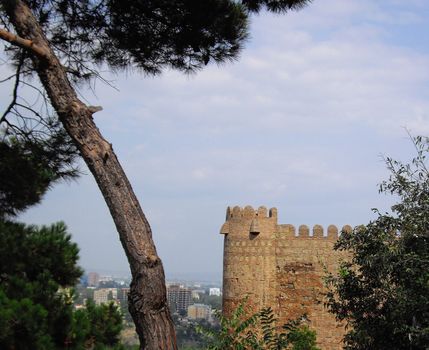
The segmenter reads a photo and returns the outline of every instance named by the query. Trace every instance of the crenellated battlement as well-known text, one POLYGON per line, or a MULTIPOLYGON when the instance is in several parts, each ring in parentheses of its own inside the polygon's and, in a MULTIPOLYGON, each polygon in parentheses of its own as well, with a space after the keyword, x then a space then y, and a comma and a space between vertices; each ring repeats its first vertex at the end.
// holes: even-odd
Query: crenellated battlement
POLYGON ((329 225, 326 232, 322 225, 315 224, 310 231, 310 227, 306 225, 300 225, 297 230, 294 225, 288 224, 281 224, 277 226, 278 238, 305 238, 326 239, 337 240, 341 232, 351 232, 353 228, 349 225, 344 225, 340 230, 334 225, 329 225))
POLYGON ((244 208, 237 206, 232 207, 234 208, 228 207, 226 213, 226 222, 232 219, 249 218, 256 218, 254 217, 263 218, 277 218, 277 208, 272 208, 268 211, 265 206, 261 206, 257 209, 255 209, 251 206, 245 206, 244 208))
POLYGON ((278 238, 312 238, 336 240, 341 232, 351 232, 352 228, 350 225, 344 225, 340 231, 335 225, 329 225, 325 233, 324 228, 320 225, 314 225, 311 231, 308 225, 300 225, 297 230, 294 225, 286 224, 277 225, 277 209, 274 207, 268 210, 265 206, 260 206, 257 210, 250 206, 241 207, 236 206, 232 208, 228 207, 226 211, 226 221, 221 228, 220 233, 226 235, 232 232, 238 232, 242 235, 255 234, 261 234, 263 225, 267 229, 265 222, 268 221, 270 224, 267 230, 271 233, 276 233, 278 238))

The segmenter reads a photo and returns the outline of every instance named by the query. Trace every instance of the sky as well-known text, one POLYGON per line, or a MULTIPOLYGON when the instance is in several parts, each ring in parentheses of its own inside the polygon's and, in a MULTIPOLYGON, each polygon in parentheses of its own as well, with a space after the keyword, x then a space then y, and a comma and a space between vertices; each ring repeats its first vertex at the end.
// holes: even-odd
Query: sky
MULTIPOLYGON (((116 90, 98 81, 94 93, 84 87, 79 92, 90 104, 103 106, 103 111, 96 113, 94 119, 107 140, 111 143, 128 176, 153 229, 154 239, 168 278, 222 280, 223 237, 219 233, 228 205, 277 207, 281 224, 337 226, 365 224, 376 217, 370 208, 389 209, 396 199, 378 192, 378 184, 389 176, 382 158, 387 156, 406 161, 414 155, 409 135, 429 135, 429 3, 424 0, 314 0, 309 6, 298 12, 285 15, 260 14, 251 18, 251 37, 237 62, 219 66, 213 65, 192 76, 168 70, 158 77, 146 77, 136 72, 103 75, 116 86, 116 90)), ((82 163, 83 175, 75 182, 56 185, 45 197, 42 203, 22 214, 19 219, 28 223, 44 224, 64 220, 80 249, 80 264, 87 271, 98 271, 103 274, 128 275, 129 269, 111 217, 93 178, 82 163)), ((4 105, 11 98, 8 91, 2 98, 4 105)))

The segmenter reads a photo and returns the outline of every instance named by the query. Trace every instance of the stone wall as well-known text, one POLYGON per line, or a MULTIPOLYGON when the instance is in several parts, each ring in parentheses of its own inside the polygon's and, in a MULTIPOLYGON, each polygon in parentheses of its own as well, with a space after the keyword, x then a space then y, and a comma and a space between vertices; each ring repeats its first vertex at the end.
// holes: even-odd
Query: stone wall
MULTIPOLYGON (((322 280, 326 268, 329 272, 337 270, 340 253, 334 251, 333 246, 338 237, 338 228, 329 225, 326 236, 321 225, 314 226, 312 234, 306 225, 299 226, 298 233, 292 225, 278 225, 277 220, 277 211, 274 207, 268 211, 264 206, 256 210, 248 206, 244 208, 236 207, 227 209, 226 221, 221 228, 221 234, 225 234, 224 245, 223 282, 223 310, 227 315, 246 295, 254 310, 258 310, 265 306, 271 306, 281 324, 306 314, 310 320, 310 328, 316 330, 319 347, 323 350, 334 350, 341 349, 344 329, 324 307, 323 293, 324 289, 322 280)), ((346 226, 342 228, 349 231, 351 226, 346 226)))

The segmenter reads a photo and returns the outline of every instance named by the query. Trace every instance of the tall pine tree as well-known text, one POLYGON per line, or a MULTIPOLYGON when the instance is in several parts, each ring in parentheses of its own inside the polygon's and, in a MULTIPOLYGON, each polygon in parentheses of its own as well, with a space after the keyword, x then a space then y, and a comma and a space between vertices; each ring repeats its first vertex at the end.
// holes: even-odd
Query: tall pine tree
POLYGON ((29 75, 33 72, 37 74, 54 110, 94 176, 104 197, 116 226, 129 263, 133 279, 129 299, 129 305, 140 339, 142 349, 176 349, 175 335, 166 300, 165 279, 162 263, 157 254, 149 224, 110 143, 105 140, 94 123, 92 114, 101 108, 84 105, 78 98, 72 83, 89 77, 95 73, 92 63, 105 63, 114 69, 135 67, 149 74, 157 73, 166 67, 187 71, 197 70, 212 62, 222 62, 236 58, 248 34, 248 16, 265 8, 270 11, 283 12, 299 8, 310 1, 304 0, 209 0, 205 1, 193 0, 170 1, 166 0, 137 0, 133 1, 105 0, 86 1, 68 0, 6 0, 1 2, 0 17, 4 26, 0 31, 0 38, 10 43, 8 50, 18 64, 17 74, 23 70, 29 75))

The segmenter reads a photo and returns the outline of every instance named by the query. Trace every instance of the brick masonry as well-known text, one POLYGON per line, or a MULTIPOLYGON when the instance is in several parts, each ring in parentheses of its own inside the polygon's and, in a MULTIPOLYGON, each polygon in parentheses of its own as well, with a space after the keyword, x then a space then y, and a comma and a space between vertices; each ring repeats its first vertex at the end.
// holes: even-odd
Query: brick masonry
MULTIPOLYGON (((333 350, 342 349, 342 340, 344 329, 327 310, 324 305, 324 293, 323 278, 327 270, 333 272, 337 270, 341 254, 333 250, 333 246, 338 237, 338 229, 332 225, 328 227, 326 236, 321 225, 315 225, 311 236, 308 226, 301 225, 296 233, 294 225, 277 224, 277 209, 273 208, 268 211, 264 206, 256 210, 248 206, 244 208, 236 207, 227 209, 226 220, 219 233, 224 234, 223 287, 223 311, 227 316, 247 295, 252 308, 256 311, 265 306, 271 306, 281 324, 306 314, 310 321, 310 327, 317 332, 318 346, 323 350, 333 350)), ((342 230, 352 230, 347 224, 342 230)))

